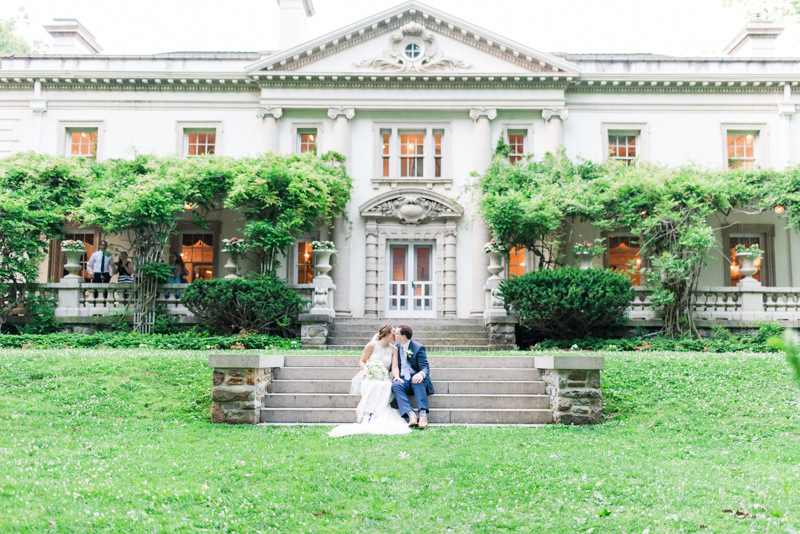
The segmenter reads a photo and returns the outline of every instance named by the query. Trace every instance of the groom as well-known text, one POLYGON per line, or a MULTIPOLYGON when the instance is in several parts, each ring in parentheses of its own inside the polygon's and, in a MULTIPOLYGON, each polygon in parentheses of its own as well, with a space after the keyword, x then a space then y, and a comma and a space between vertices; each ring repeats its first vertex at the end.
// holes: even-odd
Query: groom
POLYGON ((434 390, 430 378, 430 374, 425 347, 419 343, 412 341, 413 331, 409 325, 398 325, 395 338, 398 342, 400 367, 400 378, 396 379, 392 386, 392 390, 397 400, 400 413, 408 420, 409 426, 418 426, 421 430, 428 426, 427 414, 428 410, 427 394, 434 395, 434 390), (412 391, 416 399, 416 403, 419 410, 419 420, 415 415, 409 400, 409 395, 412 391))

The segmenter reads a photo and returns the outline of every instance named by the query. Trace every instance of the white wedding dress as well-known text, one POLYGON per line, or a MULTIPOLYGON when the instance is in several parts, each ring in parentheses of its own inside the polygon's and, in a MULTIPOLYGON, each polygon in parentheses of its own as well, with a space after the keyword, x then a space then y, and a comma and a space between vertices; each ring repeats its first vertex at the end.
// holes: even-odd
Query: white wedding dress
MULTIPOLYGON (((408 424, 400 415, 398 410, 391 408, 390 404, 393 399, 391 373, 387 372, 387 376, 381 380, 365 379, 363 370, 359 370, 358 374, 352 379, 350 394, 361 394, 361 399, 356 409, 357 423, 340 425, 336 427, 329 433, 329 437, 337 437, 360 434, 399 435, 413 432, 408 424), (368 422, 365 417, 366 412, 374 415, 368 422)), ((392 363, 392 344, 385 348, 375 347, 367 362, 378 360, 390 371, 392 363)))

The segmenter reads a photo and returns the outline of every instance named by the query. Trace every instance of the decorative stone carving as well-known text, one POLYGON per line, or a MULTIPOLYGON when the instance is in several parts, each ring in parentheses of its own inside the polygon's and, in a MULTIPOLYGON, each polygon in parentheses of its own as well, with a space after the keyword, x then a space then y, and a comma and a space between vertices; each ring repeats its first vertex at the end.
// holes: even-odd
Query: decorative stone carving
POLYGON ((386 71, 418 73, 440 70, 470 69, 471 65, 463 61, 443 56, 443 52, 438 50, 438 44, 435 37, 432 33, 426 33, 423 25, 413 21, 404 25, 399 32, 390 36, 389 43, 389 50, 384 52, 384 57, 368 59, 354 64, 354 68, 365 69, 376 69, 380 71, 386 71))
POLYGON ((328 304, 328 293, 329 291, 327 287, 314 287, 314 300, 313 304, 315 308, 318 307, 325 308, 328 304))
POLYGON ((337 107, 333 107, 328 109, 328 117, 335 120, 338 116, 343 116, 350 120, 354 117, 355 113, 354 108, 337 107))
POLYGON ((444 214, 456 214, 455 210, 437 201, 420 196, 412 195, 403 195, 391 200, 387 200, 373 207, 366 212, 369 214, 391 218, 399 219, 402 224, 418 224, 427 219, 434 219, 444 214))
POLYGON ((561 108, 559 109, 546 109, 542 110, 542 116, 544 120, 548 121, 554 117, 560 118, 562 121, 567 119, 569 115, 569 110, 566 108, 561 108))
POLYGON ((282 118, 283 110, 281 107, 273 107, 269 106, 267 107, 258 107, 256 110, 256 114, 257 118, 262 119, 268 116, 274 117, 276 119, 282 118))
POLYGON ((480 107, 482 108, 472 108, 470 111, 470 116, 473 120, 477 120, 482 117, 486 117, 490 120, 494 120, 497 116, 497 110, 492 108, 480 107))

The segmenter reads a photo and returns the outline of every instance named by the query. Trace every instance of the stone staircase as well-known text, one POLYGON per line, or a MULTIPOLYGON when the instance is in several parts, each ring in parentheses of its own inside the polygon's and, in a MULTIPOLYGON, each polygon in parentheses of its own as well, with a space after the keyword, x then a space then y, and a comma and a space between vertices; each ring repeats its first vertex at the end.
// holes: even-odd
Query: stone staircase
MULTIPOLYGON (((433 357, 429 359, 435 394, 429 398, 430 411, 429 420, 432 424, 544 424, 553 422, 553 414, 540 372, 534 365, 534 357, 433 357)), ((359 396, 349 394, 350 381, 357 371, 359 356, 287 355, 283 367, 276 369, 269 391, 264 398, 259 418, 266 423, 321 423, 334 424, 354 422, 359 396)), ((472 335, 468 330, 453 330, 464 334, 470 340, 472 335)))
POLYGON ((337 350, 362 351, 367 342, 369 342, 382 323, 407 324, 413 329, 413 339, 426 347, 427 353, 445 350, 474 351, 489 351, 490 340, 488 331, 482 319, 368 319, 356 319, 336 318, 329 328, 327 340, 327 350, 337 350))

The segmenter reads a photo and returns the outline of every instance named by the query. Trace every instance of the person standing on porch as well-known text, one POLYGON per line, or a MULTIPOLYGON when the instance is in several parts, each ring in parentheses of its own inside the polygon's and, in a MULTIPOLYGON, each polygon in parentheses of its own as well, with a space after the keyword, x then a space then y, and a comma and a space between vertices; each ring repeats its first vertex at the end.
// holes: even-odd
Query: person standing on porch
POLYGON ((92 254, 87 264, 86 268, 88 273, 92 278, 92 283, 109 283, 113 273, 112 269, 113 259, 113 255, 107 252, 108 244, 104 239, 99 246, 99 250, 92 254))

